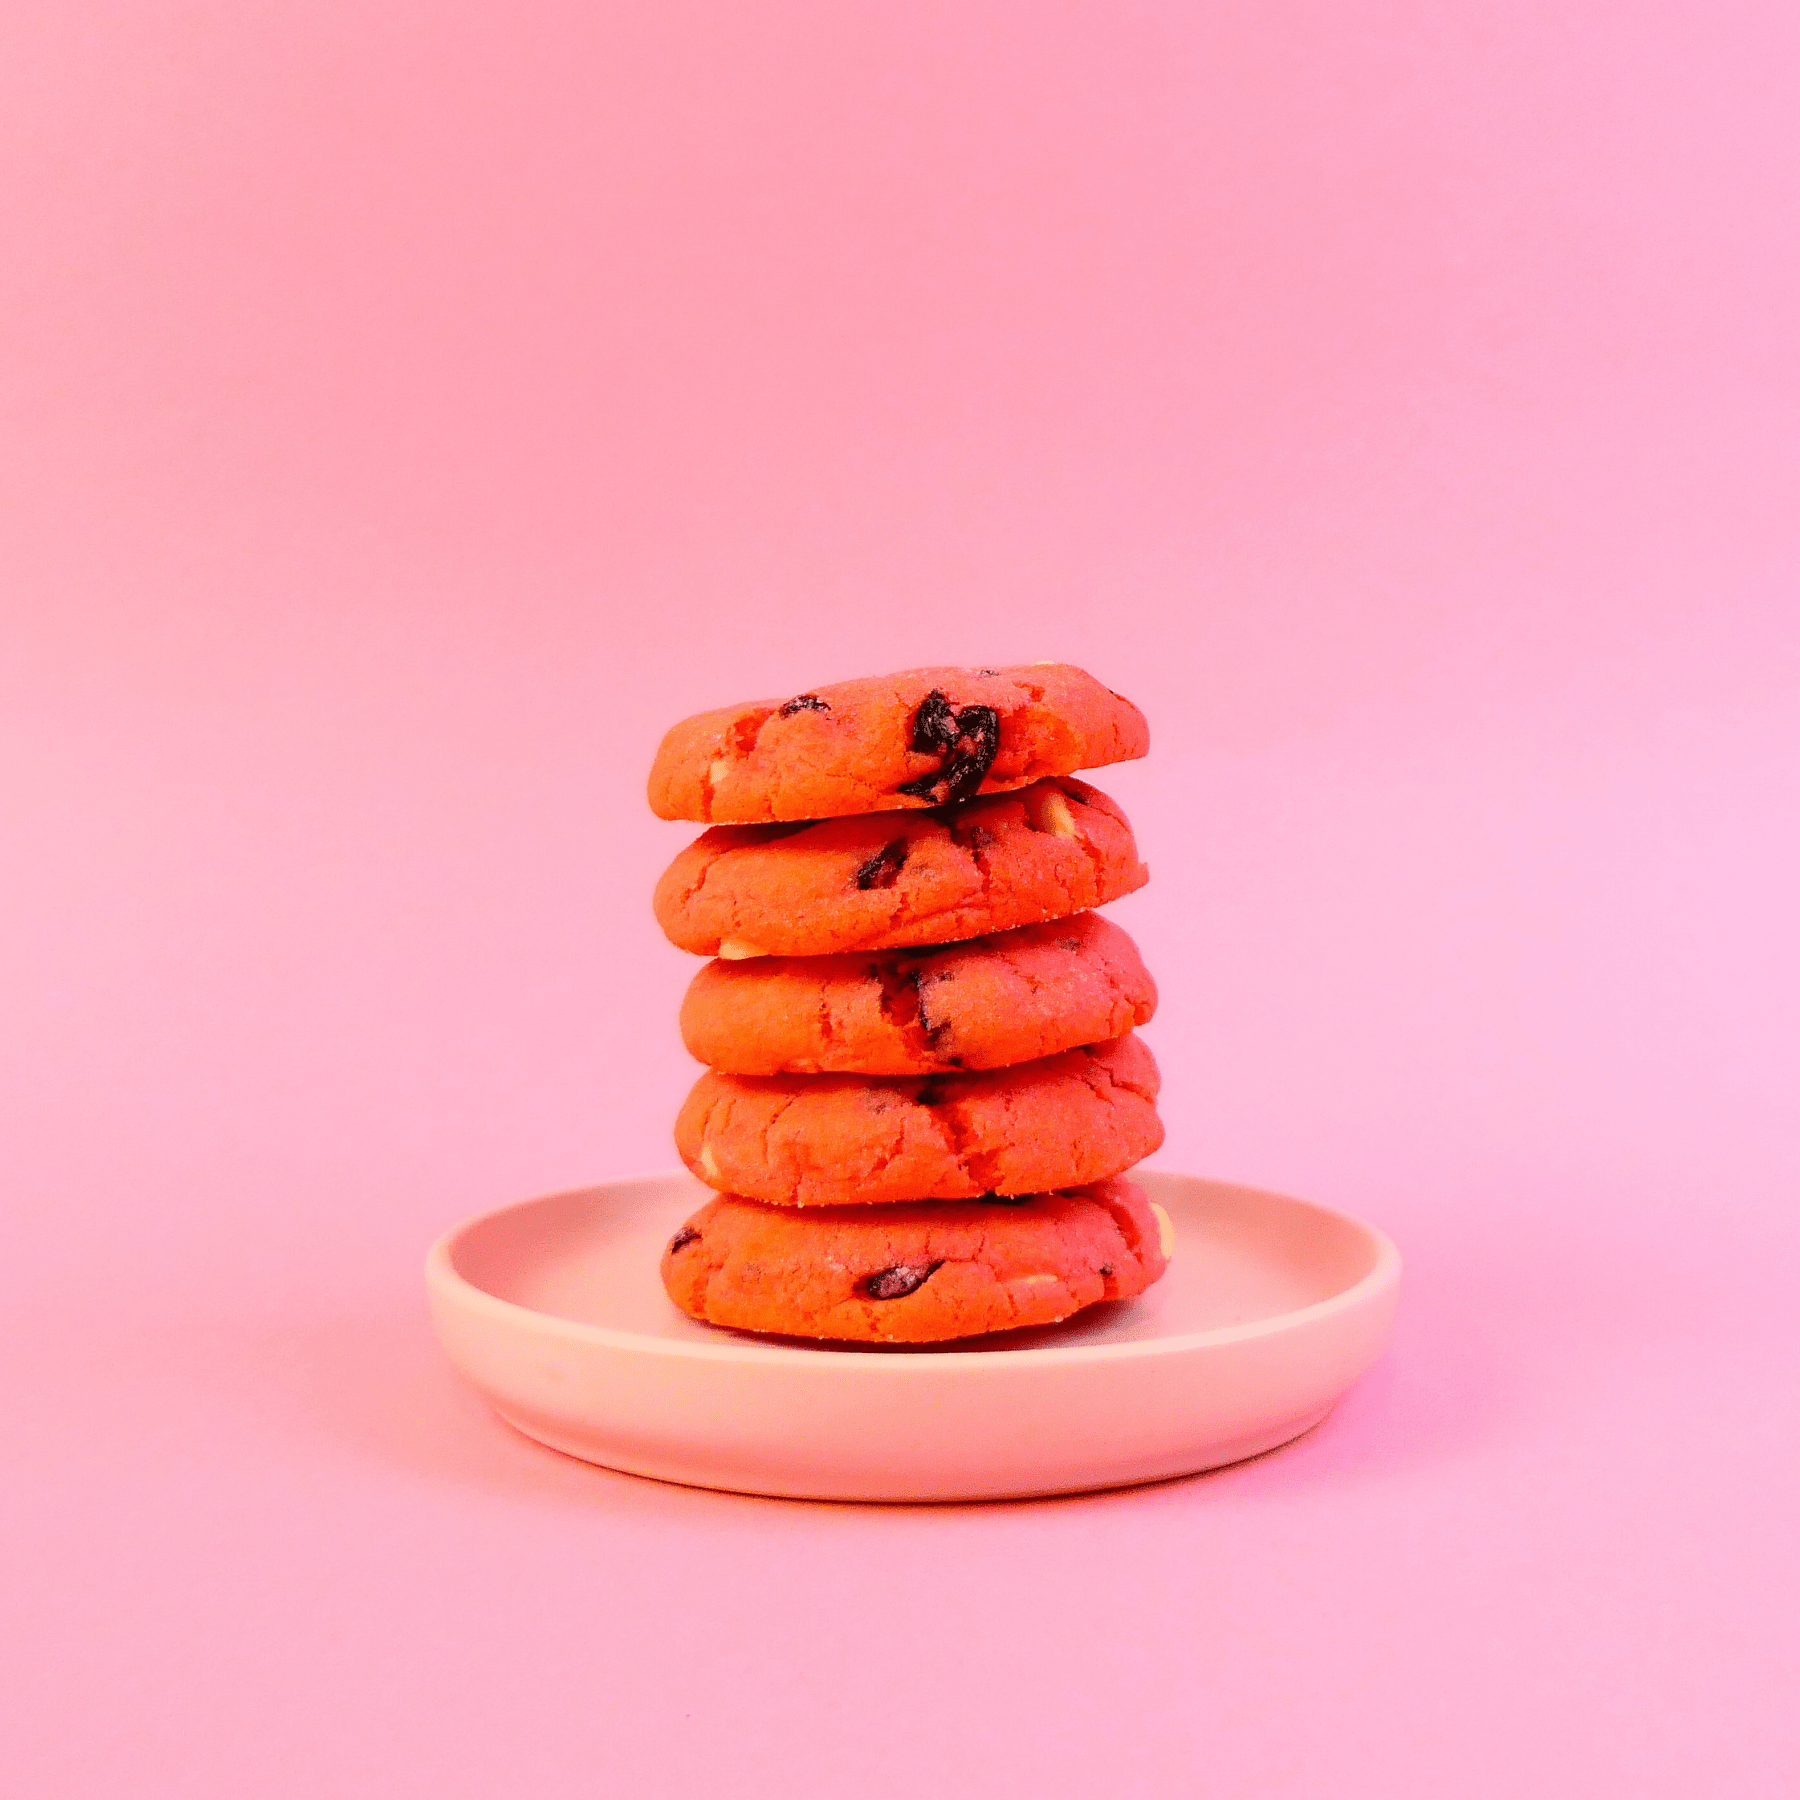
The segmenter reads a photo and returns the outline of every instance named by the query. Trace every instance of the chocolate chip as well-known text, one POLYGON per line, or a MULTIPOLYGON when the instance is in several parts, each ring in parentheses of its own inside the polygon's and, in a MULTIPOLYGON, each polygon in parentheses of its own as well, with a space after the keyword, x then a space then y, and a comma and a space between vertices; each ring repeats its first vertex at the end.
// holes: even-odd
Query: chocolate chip
POLYGON ((916 1103, 922 1106, 931 1107, 943 1103, 945 1096, 943 1090, 928 1083, 915 1096, 916 1103))
POLYGON ((814 694, 803 693, 784 702, 779 710, 781 717, 790 717, 801 711, 827 712, 831 710, 829 703, 814 694))
POLYGON ((910 847, 909 839, 901 838, 890 842, 870 857, 855 871, 854 884, 860 890, 892 887, 907 859, 910 847))
POLYGON ((668 1246, 668 1253, 673 1254, 683 1249, 688 1245, 701 1239, 702 1234, 690 1225, 684 1225, 671 1240, 668 1246))
POLYGON ((938 805, 963 801, 977 792, 992 765, 999 746, 999 713, 991 707, 972 705, 956 710, 941 689, 932 689, 916 711, 909 745, 915 753, 939 755, 943 760, 937 773, 899 785, 897 792, 929 800, 938 805))
POLYGON ((936 1029, 929 1018, 926 1010, 923 987, 915 974, 912 983, 914 989, 917 1023, 929 1040, 936 1029))
POLYGON ((952 1031, 952 1020, 934 1020, 930 1017, 927 1005, 927 991, 955 978, 954 972, 947 970, 929 973, 921 969, 912 972, 910 978, 915 994, 918 1024, 935 1050, 952 1031))
POLYGON ((1112 1277, 1114 1273, 1113 1265, 1109 1264, 1100 1265, 1098 1272, 1102 1277, 1112 1277))
POLYGON ((983 668, 976 671, 977 675, 988 677, 996 677, 1000 675, 1001 671, 997 669, 987 668, 983 668))
POLYGON ((927 1266, 895 1265, 871 1275, 862 1283, 863 1291, 871 1298, 878 1300, 891 1300, 913 1294, 942 1264, 934 1263, 927 1266))

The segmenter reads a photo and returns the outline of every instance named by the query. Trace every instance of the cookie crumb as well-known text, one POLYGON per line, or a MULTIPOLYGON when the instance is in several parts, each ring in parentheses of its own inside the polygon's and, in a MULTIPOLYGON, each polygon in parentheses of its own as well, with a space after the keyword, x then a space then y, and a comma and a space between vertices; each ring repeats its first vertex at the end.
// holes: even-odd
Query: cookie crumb
POLYGON ((1159 1233, 1159 1247, 1165 1263, 1171 1258, 1175 1244, 1175 1229, 1168 1213, 1160 1204, 1153 1201, 1150 1205, 1150 1209, 1156 1219, 1159 1233))

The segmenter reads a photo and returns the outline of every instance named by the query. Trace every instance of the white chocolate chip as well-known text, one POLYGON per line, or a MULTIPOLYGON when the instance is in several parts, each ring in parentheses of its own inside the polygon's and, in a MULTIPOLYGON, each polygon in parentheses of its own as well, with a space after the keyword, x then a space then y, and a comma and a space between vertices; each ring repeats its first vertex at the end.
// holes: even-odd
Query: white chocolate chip
POLYGON ((1034 829, 1065 839, 1079 839, 1081 835, 1065 793, 1053 785, 1045 785, 1033 791, 1028 802, 1030 822, 1034 829))
POLYGON ((715 789, 722 785, 732 772, 733 765, 729 759, 721 757, 713 760, 710 766, 708 777, 710 785, 715 789))
POLYGON ((1165 1262, 1171 1259, 1175 1242, 1175 1232, 1173 1224, 1167 1211, 1158 1203, 1150 1202, 1151 1210, 1155 1216, 1158 1224, 1160 1251, 1165 1262))
POLYGON ((1038 1285, 1057 1282, 1060 1278, 1051 1273, 1036 1273, 1013 1278, 1008 1285, 1016 1287, 1038 1285))
POLYGON ((721 942, 716 953, 719 957, 728 960, 744 960, 761 956, 767 953, 760 948, 741 939, 728 939, 721 942))
POLYGON ((710 1182, 716 1183, 722 1178, 717 1160, 710 1144, 703 1144, 697 1159, 698 1169, 702 1176, 710 1182))

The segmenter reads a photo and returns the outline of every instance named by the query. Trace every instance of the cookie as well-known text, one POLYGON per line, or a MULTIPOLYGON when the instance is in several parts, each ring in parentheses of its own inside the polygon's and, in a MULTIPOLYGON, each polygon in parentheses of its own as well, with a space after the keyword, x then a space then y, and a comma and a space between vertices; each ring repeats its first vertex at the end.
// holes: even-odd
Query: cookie
POLYGON ((906 1203, 882 1208, 836 1207, 801 1214, 730 1195, 711 1201, 674 1234, 661 1262, 664 1285, 675 1304, 696 1319, 740 1329, 846 1341, 924 1343, 1057 1322, 1098 1301, 1126 1299, 1142 1292, 1164 1273, 1172 1246, 1168 1216, 1128 1180, 1114 1179, 1008 1203, 906 1203))
POLYGON ((690 1054, 717 1070, 736 1074, 835 1073, 894 1075, 1003 1067, 1116 1037, 1152 1017, 1156 989, 1130 936, 1096 912, 1083 913, 945 947, 924 947, 872 956, 767 957, 709 963, 693 978, 681 1010, 681 1032, 690 1054))
POLYGON ((803 824, 713 827, 679 854, 656 885, 655 916, 672 943, 695 953, 738 959, 761 955, 808 956, 958 941, 1044 920, 1064 918, 1129 892, 1147 881, 1128 822, 1114 801, 1080 781, 1066 777, 928 813, 868 815, 803 824))
POLYGON ((659 817, 717 824, 813 819, 932 807, 1146 754, 1148 726, 1140 710, 1077 667, 1049 663, 1001 669, 933 667, 830 685, 784 699, 753 702, 697 715, 674 727, 662 741, 649 780, 650 806, 659 817))
POLYGON ((1092 1182, 1120 1173, 1159 1147, 1164 1133, 1154 1103, 1160 1082, 1154 1058, 1139 1038, 1130 1035, 1006 1069, 916 1077, 701 1075, 678 1116, 674 1138, 686 1167, 716 1189, 779 1205, 820 1206, 1037 1193, 1092 1182))

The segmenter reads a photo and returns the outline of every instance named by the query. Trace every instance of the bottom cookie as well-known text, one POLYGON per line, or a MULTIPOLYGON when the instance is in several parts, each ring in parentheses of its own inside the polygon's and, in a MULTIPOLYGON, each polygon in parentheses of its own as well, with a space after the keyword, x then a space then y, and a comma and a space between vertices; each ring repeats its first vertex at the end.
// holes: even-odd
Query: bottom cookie
POLYGON ((672 1237, 661 1262, 663 1284, 676 1304, 696 1319, 737 1329, 844 1341, 924 1343, 1057 1322, 1092 1304, 1139 1295, 1164 1273, 1173 1243, 1168 1216, 1128 1180, 1116 1177, 1087 1186, 1014 1200, 921 1201, 792 1209, 725 1194, 702 1208, 672 1237))

